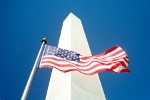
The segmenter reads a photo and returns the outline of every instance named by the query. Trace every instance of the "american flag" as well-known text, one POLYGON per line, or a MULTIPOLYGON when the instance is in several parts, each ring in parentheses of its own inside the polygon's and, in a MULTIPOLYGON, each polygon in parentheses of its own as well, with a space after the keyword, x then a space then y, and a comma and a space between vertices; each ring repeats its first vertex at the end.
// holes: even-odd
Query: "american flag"
POLYGON ((41 60, 40 67, 41 68, 55 68, 63 72, 75 71, 79 71, 80 72, 87 75, 93 75, 95 74, 103 71, 106 70, 118 73, 125 72, 131 72, 127 68, 129 62, 128 57, 124 50, 120 47, 119 46, 115 46, 111 48, 100 54, 93 56, 84 56, 77 53, 73 51, 71 51, 64 49, 48 45, 46 45, 44 52, 44 54, 41 60))

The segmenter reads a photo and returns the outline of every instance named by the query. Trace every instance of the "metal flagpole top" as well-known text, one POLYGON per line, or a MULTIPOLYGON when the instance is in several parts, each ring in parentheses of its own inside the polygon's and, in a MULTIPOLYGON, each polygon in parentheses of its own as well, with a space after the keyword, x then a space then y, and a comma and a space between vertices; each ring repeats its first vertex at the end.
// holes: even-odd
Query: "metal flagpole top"
POLYGON ((45 37, 40 41, 43 42, 47 43, 47 39, 45 37))

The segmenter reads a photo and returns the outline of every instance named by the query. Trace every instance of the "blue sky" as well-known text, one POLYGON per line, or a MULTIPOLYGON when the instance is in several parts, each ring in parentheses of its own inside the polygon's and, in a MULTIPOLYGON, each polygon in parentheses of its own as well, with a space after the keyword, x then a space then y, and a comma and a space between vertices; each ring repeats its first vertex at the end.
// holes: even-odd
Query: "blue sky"
MULTIPOLYGON (((149 95, 150 85, 150 75, 149 58, 150 44, 149 40, 150 34, 150 5, 149 7, 150 1, 148 0, 42 0, 0 0, 0 37, 1 35, 0 44, 0 57, 1 55, 0 62, 0 100, 18 100, 20 99, 27 81, 41 44, 41 38, 46 37, 48 41, 48 44, 52 45, 57 46, 61 30, 62 24, 64 20, 68 15, 71 11, 73 13, 81 19, 90 47, 91 51, 93 55, 100 53, 115 45, 119 45, 125 50, 129 57, 130 63, 128 67, 131 71, 131 73, 126 73, 118 74, 106 71, 99 73, 101 81, 107 100, 146 100, 150 99, 149 95)), ((44 100, 49 82, 49 78, 51 74, 51 69, 39 69, 35 77, 29 96, 29 100, 44 100)))

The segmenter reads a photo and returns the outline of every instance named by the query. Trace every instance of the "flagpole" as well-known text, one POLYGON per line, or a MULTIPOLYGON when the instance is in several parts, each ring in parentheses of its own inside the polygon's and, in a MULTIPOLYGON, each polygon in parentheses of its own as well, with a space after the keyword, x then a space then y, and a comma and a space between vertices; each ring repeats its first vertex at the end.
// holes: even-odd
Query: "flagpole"
POLYGON ((31 88, 34 77, 38 68, 41 56, 46 43, 47 43, 47 42, 46 38, 43 38, 41 42, 42 42, 39 52, 36 59, 33 67, 28 80, 26 86, 22 95, 21 100, 27 100, 27 99, 30 89, 31 88))

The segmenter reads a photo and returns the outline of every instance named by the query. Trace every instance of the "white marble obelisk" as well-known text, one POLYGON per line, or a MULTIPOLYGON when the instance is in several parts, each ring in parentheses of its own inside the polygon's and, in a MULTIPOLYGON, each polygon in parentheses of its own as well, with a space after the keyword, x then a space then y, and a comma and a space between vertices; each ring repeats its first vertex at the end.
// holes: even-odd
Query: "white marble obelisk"
MULTIPOLYGON (((48 89, 47 91, 46 100, 106 100, 105 95, 102 88, 100 80, 98 74, 91 76, 85 75, 78 72, 77 71, 65 73, 61 72, 56 69, 53 69, 52 72, 50 80, 48 89)), ((72 50, 79 53, 83 55, 91 55, 91 52, 84 32, 83 27, 81 23, 81 20, 71 13, 70 13, 63 23, 62 29, 60 37, 58 46, 65 49, 72 50)))

